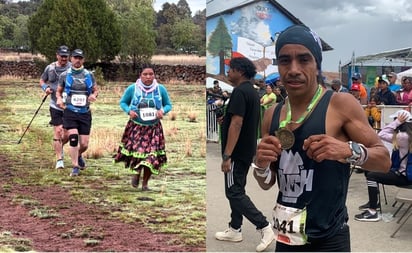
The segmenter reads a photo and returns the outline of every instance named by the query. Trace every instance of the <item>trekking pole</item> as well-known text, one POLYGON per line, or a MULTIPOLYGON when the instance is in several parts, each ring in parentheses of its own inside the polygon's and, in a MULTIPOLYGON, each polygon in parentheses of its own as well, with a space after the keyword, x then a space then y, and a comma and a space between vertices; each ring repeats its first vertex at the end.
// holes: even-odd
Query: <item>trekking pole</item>
POLYGON ((47 93, 42 100, 42 101, 40 105, 36 111, 34 115, 28 125, 21 137, 17 143, 17 144, 21 144, 20 143, 25 134, 29 128, 32 122, 36 116, 39 111, 41 107, 45 101, 48 95, 47 93))

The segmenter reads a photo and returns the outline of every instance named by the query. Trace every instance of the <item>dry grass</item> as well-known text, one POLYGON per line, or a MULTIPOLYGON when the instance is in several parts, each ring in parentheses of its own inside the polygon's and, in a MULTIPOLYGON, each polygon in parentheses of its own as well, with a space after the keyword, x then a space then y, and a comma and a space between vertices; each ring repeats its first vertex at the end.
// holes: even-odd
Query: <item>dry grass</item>
POLYGON ((24 53, 6 52, 1 52, 0 57, 0 61, 30 61, 36 59, 46 60, 45 59, 45 57, 39 54, 24 53))
POLYGON ((197 113, 195 112, 189 112, 187 116, 189 120, 189 122, 196 122, 197 120, 197 113))
MULTIPOLYGON (((206 57, 200 57, 196 55, 154 55, 152 58, 152 64, 169 65, 197 65, 204 66, 206 62, 206 57)), ((19 54, 14 52, 1 52, 0 57, 0 61, 28 61, 36 59, 46 60, 44 56, 40 54, 22 53, 19 54)))
POLYGON ((152 58, 152 63, 155 64, 173 65, 177 64, 186 65, 198 65, 202 66, 206 65, 206 57, 200 57, 196 55, 154 55, 152 58))
POLYGON ((177 118, 177 113, 173 111, 171 112, 170 112, 169 116, 170 120, 175 121, 177 118))
POLYGON ((185 144, 185 153, 186 157, 192 157, 192 146, 191 139, 189 138, 187 138, 185 144))

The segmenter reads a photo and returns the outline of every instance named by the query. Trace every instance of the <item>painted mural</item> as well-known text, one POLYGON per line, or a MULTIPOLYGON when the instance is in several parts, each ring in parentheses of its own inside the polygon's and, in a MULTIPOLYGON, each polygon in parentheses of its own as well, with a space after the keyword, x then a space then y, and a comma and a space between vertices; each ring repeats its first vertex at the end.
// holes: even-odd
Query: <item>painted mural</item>
POLYGON ((277 76, 277 67, 274 63, 275 55, 275 43, 276 37, 280 31, 292 24, 290 20, 281 13, 270 3, 265 1, 261 1, 243 7, 228 13, 208 19, 206 26, 207 40, 207 73, 215 75, 225 75, 228 69, 227 65, 231 58, 242 56, 247 57, 255 63, 258 73, 256 79, 269 79, 274 76, 277 76))

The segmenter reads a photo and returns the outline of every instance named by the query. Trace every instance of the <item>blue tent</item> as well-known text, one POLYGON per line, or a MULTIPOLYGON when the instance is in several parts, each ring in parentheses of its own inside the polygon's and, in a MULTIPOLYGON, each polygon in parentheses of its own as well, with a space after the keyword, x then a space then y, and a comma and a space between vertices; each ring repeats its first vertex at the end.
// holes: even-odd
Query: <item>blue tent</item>
POLYGON ((273 84, 279 79, 280 75, 279 73, 273 73, 269 75, 265 78, 265 83, 268 84, 273 84))

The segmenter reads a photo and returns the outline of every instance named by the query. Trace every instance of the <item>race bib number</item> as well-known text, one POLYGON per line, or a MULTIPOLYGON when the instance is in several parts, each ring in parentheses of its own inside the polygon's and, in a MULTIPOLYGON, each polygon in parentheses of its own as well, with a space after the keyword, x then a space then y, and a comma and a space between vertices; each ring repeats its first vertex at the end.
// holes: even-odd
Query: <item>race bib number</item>
POLYGON ((276 204, 273 210, 274 229, 277 241, 289 245, 303 245, 307 243, 307 235, 305 234, 306 214, 306 208, 300 209, 289 207, 284 206, 280 204, 276 204))
POLYGON ((140 108, 140 118, 144 121, 151 121, 156 119, 157 118, 156 116, 157 110, 154 108, 140 108))
POLYGON ((71 98, 71 104, 75 106, 81 106, 79 107, 86 106, 87 102, 87 96, 85 95, 73 94, 71 98))

